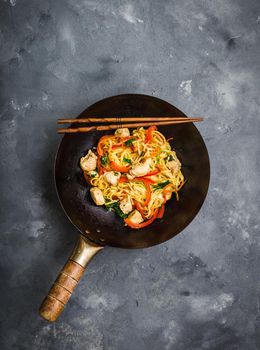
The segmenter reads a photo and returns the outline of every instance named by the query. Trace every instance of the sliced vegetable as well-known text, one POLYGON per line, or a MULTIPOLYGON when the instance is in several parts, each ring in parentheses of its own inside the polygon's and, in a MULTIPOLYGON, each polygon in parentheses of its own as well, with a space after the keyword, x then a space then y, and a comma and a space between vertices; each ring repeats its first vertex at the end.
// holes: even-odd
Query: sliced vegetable
POLYGON ((96 171, 91 171, 89 172, 83 171, 83 173, 85 180, 89 183, 90 178, 93 178, 98 177, 98 172, 96 171))
POLYGON ((117 144, 119 145, 114 145, 112 146, 112 150, 118 149, 119 148, 123 148, 124 147, 123 144, 117 144))
POLYGON ((122 140, 118 143, 113 145, 112 148, 113 149, 121 148, 130 146, 134 146, 132 145, 132 141, 136 140, 137 139, 132 137, 134 136, 129 136, 127 137, 120 137, 120 140, 122 140), (127 141, 130 140, 131 140, 131 142, 128 146, 127 141))
POLYGON ((104 172, 104 170, 102 166, 101 165, 101 161, 100 157, 101 159, 100 155, 98 155, 97 166, 99 174, 102 175, 104 172))
POLYGON ((155 158, 156 159, 156 163, 157 165, 160 161, 160 158, 163 157, 161 158, 165 158, 168 156, 166 155, 170 153, 170 150, 162 149, 164 150, 160 150, 158 154, 157 154, 155 158), (164 155, 161 156, 161 154, 164 153, 166 154, 164 155))
POLYGON ((134 204, 136 208, 140 213, 142 216, 144 220, 145 218, 145 216, 143 212, 143 208, 141 204, 137 201, 133 199, 134 204))
POLYGON ((128 147, 133 145, 133 141, 135 141, 135 138, 132 138, 128 139, 128 140, 124 142, 125 146, 127 146, 128 147))
POLYGON ((126 177, 122 176, 121 177, 119 180, 119 183, 122 183, 129 182, 129 181, 126 177))
POLYGON ((128 136, 124 137, 120 137, 120 138, 122 141, 123 142, 124 142, 130 139, 134 139, 134 140, 136 139, 132 137, 134 136, 128 136))
POLYGON ((158 169, 156 169, 152 171, 145 175, 145 177, 152 176, 157 174, 161 171, 158 169))
POLYGON ((112 161, 110 163, 111 168, 115 171, 117 171, 123 173, 127 173, 129 171, 130 167, 126 166, 121 166, 116 163, 112 161))
POLYGON ((112 135, 105 135, 101 137, 98 144, 97 149, 97 151, 98 155, 103 156, 104 154, 104 153, 101 146, 104 141, 111 138, 112 138, 116 137, 112 135))
POLYGON ((108 162, 108 155, 107 154, 103 156, 102 155, 100 159, 101 161, 101 165, 104 167, 108 162))
POLYGON ((132 160, 124 157, 123 160, 125 162, 129 164, 132 164, 132 160))
POLYGON ((124 219, 128 217, 128 214, 124 214, 121 209, 120 210, 119 203, 117 202, 111 202, 113 203, 105 204, 105 205, 108 209, 112 209, 119 217, 124 218, 124 219))
POLYGON ((98 172, 96 171, 90 171, 89 173, 88 171, 88 176, 90 176, 92 178, 98 177, 98 172))
POLYGON ((157 217, 158 213, 158 207, 154 212, 151 218, 148 220, 142 223, 138 224, 134 223, 129 219, 127 218, 124 220, 127 225, 132 228, 137 229, 143 228, 150 225, 157 217))
POLYGON ((144 177, 139 177, 135 179, 137 179, 144 180, 148 183, 152 185, 156 183, 156 181, 152 180, 152 179, 144 177))
POLYGON ((161 152, 160 153, 161 149, 160 147, 156 147, 151 153, 152 156, 154 157, 160 154, 161 152))
POLYGON ((153 185, 153 187, 155 190, 164 188, 166 186, 171 182, 168 180, 167 181, 159 183, 155 185, 153 185))
POLYGON ((147 131, 146 137, 146 141, 144 142, 149 143, 152 141, 152 137, 153 131, 157 130, 157 127, 155 126, 150 126, 147 131))
POLYGON ((158 212, 157 218, 161 219, 161 217, 162 219, 165 211, 165 205, 163 204, 160 208, 158 212))

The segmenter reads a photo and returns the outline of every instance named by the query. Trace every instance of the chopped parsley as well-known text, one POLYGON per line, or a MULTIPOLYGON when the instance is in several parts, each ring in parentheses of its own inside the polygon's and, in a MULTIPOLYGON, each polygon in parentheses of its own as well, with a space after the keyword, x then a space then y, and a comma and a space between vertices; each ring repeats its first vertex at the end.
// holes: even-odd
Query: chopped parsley
POLYGON ((132 164, 132 160, 124 157, 123 160, 125 163, 132 164))
POLYGON ((133 141, 135 141, 135 138, 132 138, 124 142, 125 146, 127 146, 128 147, 133 145, 133 141))
POLYGON ((123 218, 123 219, 128 217, 128 214, 124 214, 121 209, 120 210, 119 203, 117 202, 111 202, 113 203, 105 204, 107 208, 114 211, 119 217, 123 218))
POLYGON ((164 188, 164 187, 170 183, 170 181, 168 180, 164 182, 163 182, 153 185, 153 188, 156 190, 164 188))

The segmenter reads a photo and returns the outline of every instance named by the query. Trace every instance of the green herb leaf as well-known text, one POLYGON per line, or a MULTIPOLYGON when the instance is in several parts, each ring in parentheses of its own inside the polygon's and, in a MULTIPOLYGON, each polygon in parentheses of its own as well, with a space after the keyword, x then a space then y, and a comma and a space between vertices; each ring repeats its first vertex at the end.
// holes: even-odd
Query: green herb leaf
POLYGON ((164 188, 164 187, 170 183, 170 182, 168 179, 167 181, 159 183, 155 185, 153 185, 153 187, 155 190, 164 188))
POLYGON ((105 156, 101 156, 101 164, 103 167, 107 164, 108 160, 108 155, 103 155, 105 156))
POLYGON ((132 160, 124 157, 123 160, 125 162, 129 164, 132 164, 132 160))
POLYGON ((105 204, 108 209, 112 209, 119 217, 123 218, 123 219, 128 217, 128 214, 124 214, 121 209, 120 210, 119 203, 117 202, 111 202, 113 203, 105 204))
POLYGON ((125 140, 125 144, 124 142, 125 146, 130 147, 128 146, 132 146, 133 142, 134 140, 135 142, 135 138, 131 138, 133 139, 130 139, 126 141, 125 140))
MULTIPOLYGON (((118 201, 113 201, 115 202, 105 203, 105 206, 108 208, 112 208, 115 206, 113 205, 118 205, 118 201)), ((105 199, 106 201, 106 198, 105 199)))
POLYGON ((167 161, 172 161, 174 159, 172 155, 170 155, 169 157, 168 155, 167 161))

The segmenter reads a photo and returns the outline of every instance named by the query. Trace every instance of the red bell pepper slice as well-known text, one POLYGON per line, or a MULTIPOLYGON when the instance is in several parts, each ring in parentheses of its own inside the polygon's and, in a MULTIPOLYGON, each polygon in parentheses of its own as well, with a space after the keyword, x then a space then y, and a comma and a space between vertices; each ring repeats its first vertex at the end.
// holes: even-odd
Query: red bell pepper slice
POLYGON ((110 138, 114 138, 116 136, 110 135, 105 135, 101 137, 98 143, 97 150, 98 155, 103 156, 104 154, 104 153, 101 147, 102 143, 106 140, 110 138))
POLYGON ((145 216, 143 212, 143 207, 142 206, 138 201, 134 200, 133 201, 136 208, 140 213, 142 216, 144 220, 145 218, 145 216))
POLYGON ((143 177, 139 177, 135 179, 138 180, 142 180, 143 182, 143 180, 147 183, 151 184, 155 184, 157 182, 149 178, 143 177))
POLYGON ((157 127, 155 126, 150 126, 147 131, 146 138, 145 144, 146 143, 150 143, 152 140, 152 134, 154 130, 157 130, 157 127))
POLYGON ((129 171, 130 167, 128 166, 121 166, 116 163, 112 161, 110 163, 111 168, 115 171, 123 173, 127 173, 129 171))
POLYGON ((161 219, 161 217, 162 219, 165 211, 165 205, 163 204, 160 208, 158 213, 157 218, 161 219))
POLYGON ((150 172, 143 177, 146 177, 156 175, 161 171, 158 169, 156 169, 150 172))
POLYGON ((118 182, 121 183, 129 182, 129 180, 125 177, 121 176, 118 182))
POLYGON ((98 171, 100 175, 102 175, 104 171, 103 170, 102 165, 101 167, 101 162, 100 155, 98 155, 97 164, 98 171))

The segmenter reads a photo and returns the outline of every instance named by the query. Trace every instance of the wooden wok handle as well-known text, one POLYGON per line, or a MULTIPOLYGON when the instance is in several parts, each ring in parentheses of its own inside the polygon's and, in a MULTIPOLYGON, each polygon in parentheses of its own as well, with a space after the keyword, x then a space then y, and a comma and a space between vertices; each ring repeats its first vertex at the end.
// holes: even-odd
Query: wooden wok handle
POLYGON ((84 273, 86 267, 89 262, 95 254, 104 247, 96 245, 93 243, 88 241, 81 236, 77 243, 71 256, 56 279, 47 296, 43 301, 40 307, 39 312, 42 317, 48 321, 52 322, 57 320, 57 319, 63 310, 71 295, 84 273))

